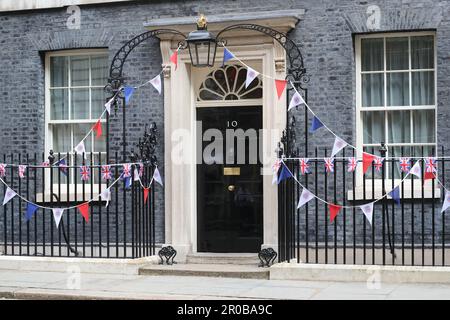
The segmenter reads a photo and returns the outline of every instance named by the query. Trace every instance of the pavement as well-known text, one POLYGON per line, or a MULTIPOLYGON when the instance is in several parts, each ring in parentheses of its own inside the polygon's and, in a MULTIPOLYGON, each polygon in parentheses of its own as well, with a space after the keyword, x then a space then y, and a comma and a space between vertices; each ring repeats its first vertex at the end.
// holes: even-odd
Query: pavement
POLYGON ((75 269, 71 269, 66 272, 43 272, 4 270, 0 270, 0 299, 161 299, 168 299, 172 300, 181 299, 193 300, 202 299, 210 300, 217 299, 223 300, 232 299, 329 299, 364 299, 377 300, 408 299, 450 299, 450 285, 434 284, 416 284, 372 282, 339 282, 245 279, 200 277, 128 275, 115 275, 78 273, 75 269))

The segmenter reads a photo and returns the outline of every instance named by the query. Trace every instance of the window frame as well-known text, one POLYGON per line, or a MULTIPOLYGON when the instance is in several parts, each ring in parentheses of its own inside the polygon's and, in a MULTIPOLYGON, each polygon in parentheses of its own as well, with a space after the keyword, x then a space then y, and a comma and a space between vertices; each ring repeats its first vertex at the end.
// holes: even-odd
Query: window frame
MULTIPOLYGON (((76 124, 90 124, 94 125, 98 119, 60 120, 51 120, 51 58, 54 57, 76 56, 109 55, 108 48, 101 49, 87 49, 65 50, 47 52, 45 55, 44 67, 45 85, 45 110, 44 150, 48 152, 53 149, 53 138, 52 125, 57 124, 65 124, 69 125, 76 124)), ((66 187, 61 188, 64 194, 61 194, 62 198, 66 199, 70 196, 70 199, 82 199, 83 193, 81 187, 82 183, 79 178, 75 189, 75 183, 70 178, 69 189, 69 195, 65 195, 66 187), (74 190, 76 189, 78 190, 76 196, 74 190)), ((51 198, 50 191, 50 173, 45 173, 45 189, 44 193, 38 194, 37 197, 41 202, 45 202, 51 198)), ((102 181, 100 185, 97 181, 93 183, 94 190, 93 191, 94 196, 106 188, 106 184, 102 181)), ((90 82, 88 86, 75 86, 75 88, 104 88, 104 86, 92 86, 90 82)), ((90 188, 86 188, 85 193, 85 197, 92 197, 90 188)), ((73 150, 65 150, 61 157, 65 156, 68 153, 72 155, 75 151, 73 150)), ((106 159, 107 150, 101 152, 103 159, 106 159)), ((90 150, 85 153, 88 161, 90 158, 90 150)), ((106 125, 107 121, 104 116, 101 123, 106 125)), ((92 97, 90 92, 89 96, 90 104, 92 104, 92 97)), ((73 142, 73 133, 71 129, 71 145, 73 142)), ((57 188, 58 184, 54 181, 53 189, 57 188)), ((91 66, 89 69, 89 77, 91 82, 91 66)), ((70 75, 67 88, 71 88, 70 79, 70 75)), ((69 89, 68 98, 70 106, 71 101, 69 89)), ((90 114, 92 111, 92 105, 89 106, 90 114)), ((66 185, 66 182, 61 182, 61 185, 66 185)), ((104 139, 108 139, 107 135, 104 139)), ((90 185, 90 181, 86 183, 90 185)), ((70 66, 68 72, 70 73, 70 66)))
MULTIPOLYGON (((432 31, 422 31, 420 32, 404 32, 382 33, 356 35, 355 40, 355 58, 356 80, 356 145, 359 151, 366 147, 379 147, 381 144, 368 143, 366 145, 363 141, 364 134, 363 127, 363 113, 368 112, 379 111, 383 112, 390 111, 400 111, 431 110, 435 112, 435 119, 434 132, 435 142, 431 143, 406 142, 404 143, 388 143, 389 135, 388 117, 384 114, 384 122, 385 142, 389 147, 402 146, 435 146, 435 156, 437 153, 437 87, 437 63, 436 40, 436 33, 432 31), (411 64, 409 61, 409 69, 388 71, 386 69, 386 39, 397 37, 413 37, 416 36, 433 36, 434 40, 434 69, 411 69, 411 64), (427 71, 434 71, 434 105, 414 106, 387 106, 387 74, 398 72, 409 72, 409 99, 411 104, 412 91, 411 70, 412 72, 427 71), (370 38, 383 38, 384 44, 384 71, 361 71, 361 40, 370 38), (384 76, 384 107, 362 107, 362 73, 367 74, 382 73, 384 76)), ((410 129, 411 140, 413 140, 413 116, 410 115, 411 124, 410 129)), ((411 60, 411 55, 409 52, 409 60, 411 60)), ((410 39, 408 42, 410 48, 410 39)))
MULTIPOLYGON (((438 154, 437 145, 437 114, 438 110, 437 79, 438 66, 437 65, 437 44, 435 31, 407 31, 405 32, 398 32, 361 34, 355 35, 355 70, 356 76, 355 95, 356 111, 355 116, 357 157, 362 159, 362 151, 364 147, 371 148, 375 148, 380 147, 380 144, 364 144, 363 117, 364 112, 380 111, 385 113, 384 118, 385 141, 387 147, 404 146, 434 146, 434 156, 438 154), (387 74, 393 72, 409 72, 409 94, 410 104, 412 104, 412 93, 411 70, 415 71, 434 71, 434 106, 403 106, 391 107, 387 105, 387 74), (397 37, 408 37, 409 52, 411 44, 410 38, 416 36, 433 36, 434 52, 434 69, 411 69, 411 53, 409 53, 409 67, 407 70, 394 70, 390 71, 386 70, 386 39, 397 37), (389 135, 387 111, 400 111, 406 110, 413 112, 415 110, 434 110, 435 114, 434 133, 435 141, 432 143, 423 143, 413 142, 413 115, 409 114, 411 123, 410 128, 411 140, 407 143, 388 143, 389 135), (384 107, 362 107, 362 73, 382 73, 384 76, 384 107), (384 45, 383 52, 383 71, 361 71, 361 39, 383 38, 384 45)), ((360 190, 354 194, 350 190, 348 193, 348 199, 353 200, 360 200, 372 197, 372 182, 366 183, 366 195, 360 190)), ((361 186, 363 183, 363 177, 362 168, 358 165, 356 185, 361 186)), ((374 179, 375 192, 381 194, 381 182, 382 178, 375 176, 374 179)), ((431 198, 431 183, 425 183, 425 198, 431 198)), ((411 198, 410 183, 405 183, 405 198, 411 198)), ((421 182, 416 178, 414 183, 415 193, 415 197, 417 197, 417 190, 421 190, 421 182)), ((390 187, 392 178, 385 177, 385 185, 390 187)), ((440 197, 440 189, 435 185, 435 198, 440 197)), ((400 184, 400 179, 394 177, 394 185, 400 184)), ((389 168, 385 173, 389 172, 389 168)))
MULTIPOLYGON (((45 55, 45 130, 44 137, 45 141, 44 146, 45 150, 53 150, 53 134, 51 126, 55 124, 90 124, 94 125, 97 119, 62 120, 51 120, 51 85, 50 81, 51 67, 50 61, 51 57, 78 56, 101 55, 108 55, 108 50, 106 49, 88 49, 66 50, 47 52, 45 55)), ((92 86, 90 82, 88 86, 79 86, 79 88, 85 87, 88 88, 102 88, 105 86, 92 86)), ((68 103, 70 108, 71 100, 70 88, 68 91, 68 103)), ((70 67, 69 69, 69 77, 68 88, 72 87, 70 83, 70 67)), ((103 125, 108 121, 104 118, 100 120, 103 125)), ((66 152, 72 153, 74 149, 63 151, 66 152)), ((73 141, 73 132, 71 135, 71 141, 73 141)), ((91 79, 91 68, 89 68, 90 77, 91 79)), ((107 151, 101 152, 106 154, 107 151)), ((89 97, 91 103, 91 95, 89 97)), ((85 153, 90 154, 90 151, 85 153)), ((90 112, 91 111, 91 104, 90 106, 90 112)))

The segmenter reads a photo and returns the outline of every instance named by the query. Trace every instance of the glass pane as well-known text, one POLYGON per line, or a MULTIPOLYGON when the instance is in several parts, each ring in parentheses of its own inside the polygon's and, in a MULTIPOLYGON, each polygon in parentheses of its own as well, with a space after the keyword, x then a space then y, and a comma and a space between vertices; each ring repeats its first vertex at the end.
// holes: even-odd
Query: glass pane
POLYGON ((226 74, 230 88, 230 91, 234 92, 235 91, 240 88, 237 87, 237 74, 238 68, 234 66, 227 67, 226 74))
POLYGON ((408 39, 409 38, 405 37, 397 38, 386 38, 386 70, 409 70, 409 60, 408 43, 408 39))
POLYGON ((68 102, 68 89, 50 89, 50 116, 51 120, 67 120, 69 115, 68 102))
POLYGON ((106 99, 106 94, 103 88, 93 88, 95 89, 91 89, 91 93, 92 113, 91 118, 94 119, 98 119, 104 110, 104 106, 106 99))
POLYGON ((202 90, 201 90, 199 94, 199 98, 202 100, 223 100, 223 97, 216 94, 208 90, 204 89, 202 90))
POLYGON ((412 72, 412 105, 435 105, 434 95, 435 97, 434 75, 434 71, 426 71, 424 72, 412 72))
POLYGON ((89 86, 89 57, 85 56, 74 56, 72 57, 71 58, 71 85, 74 86, 89 86))
POLYGON ((435 110, 417 110, 413 112, 413 137, 415 143, 425 143, 423 142, 431 143, 435 142, 435 110))
POLYGON ((95 86, 105 86, 107 82, 108 72, 108 58, 105 54, 101 56, 92 56, 91 59, 91 67, 92 85, 95 86))
POLYGON ((235 91, 240 91, 240 89, 245 87, 246 77, 246 75, 247 73, 245 68, 241 68, 243 69, 239 69, 238 74, 237 80, 236 87, 235 91))
MULTIPOLYGON (((94 124, 73 124, 73 145, 75 148, 86 135, 90 130, 93 125, 94 124)), ((91 152, 92 148, 91 137, 91 135, 84 140, 84 142, 86 153, 91 152)))
POLYGON ((409 106, 409 72, 404 72, 400 73, 387 73, 387 106, 409 106))
POLYGON ((363 143, 366 144, 385 142, 385 133, 384 112, 362 112, 363 122, 363 143))
POLYGON ((52 125, 53 147, 53 151, 56 152, 60 152, 65 154, 67 152, 71 151, 71 146, 70 141, 71 137, 70 132, 70 125, 64 124, 59 124, 57 125, 52 125))
MULTIPOLYGON (((217 91, 216 87, 219 85, 221 89, 217 92, 221 95, 225 94, 224 89, 225 91, 229 90, 227 84, 225 77, 225 73, 223 69, 219 69, 213 73, 213 77, 216 81, 219 84, 213 84, 213 87, 210 88, 212 90, 215 92, 217 91)), ((209 87, 207 82, 205 81, 207 87, 209 88, 209 87)), ((227 68, 231 68, 233 67, 229 67, 227 68)))
POLYGON ((102 123, 103 134, 98 138, 95 136, 95 132, 94 135, 94 152, 106 152, 106 134, 105 136, 106 130, 106 123, 102 123))
MULTIPOLYGON (((207 78, 204 83, 206 88, 207 88, 216 93, 223 96, 225 94, 221 88, 216 80, 212 78, 207 78)), ((220 73, 215 73, 218 74, 222 74, 220 73)), ((224 88, 226 88, 225 86, 224 88)))
POLYGON ((413 156, 417 157, 421 157, 436 156, 435 152, 436 148, 435 146, 415 146, 414 149, 414 154, 413 156))
POLYGON ((383 74, 362 74, 362 106, 365 107, 380 106, 384 106, 384 81, 383 74))
POLYGON ((361 39, 361 52, 362 50, 361 59, 361 71, 379 71, 384 70, 384 66, 383 59, 384 61, 383 44, 383 38, 375 38, 371 39, 361 39))
POLYGON ((256 89, 250 92, 245 94, 246 95, 241 96, 241 99, 255 99, 262 98, 262 93, 263 95, 262 88, 256 88, 256 89))
POLYGON ((393 111, 388 113, 388 135, 390 143, 407 143, 411 142, 410 117, 410 111, 393 111))
POLYGON ((411 37, 411 55, 412 69, 421 69, 434 68, 434 36, 418 36, 416 37, 411 37))
POLYGON ((68 57, 51 57, 50 60, 50 83, 51 87, 67 87, 68 85, 68 57))
POLYGON ((89 119, 89 89, 72 89, 71 92, 72 92, 71 99, 71 118, 72 120, 81 119, 89 119))

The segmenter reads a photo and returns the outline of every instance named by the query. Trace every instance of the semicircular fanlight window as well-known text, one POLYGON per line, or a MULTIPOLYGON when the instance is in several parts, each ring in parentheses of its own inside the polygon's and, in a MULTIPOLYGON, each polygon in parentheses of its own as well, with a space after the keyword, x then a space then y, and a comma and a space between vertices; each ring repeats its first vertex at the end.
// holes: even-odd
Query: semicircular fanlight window
POLYGON ((221 68, 217 69, 209 74, 200 86, 199 93, 197 99, 199 101, 223 101, 230 100, 253 99, 258 99, 262 98, 262 80, 258 77, 245 89, 246 74, 247 70, 246 67, 237 65, 228 65, 221 68))

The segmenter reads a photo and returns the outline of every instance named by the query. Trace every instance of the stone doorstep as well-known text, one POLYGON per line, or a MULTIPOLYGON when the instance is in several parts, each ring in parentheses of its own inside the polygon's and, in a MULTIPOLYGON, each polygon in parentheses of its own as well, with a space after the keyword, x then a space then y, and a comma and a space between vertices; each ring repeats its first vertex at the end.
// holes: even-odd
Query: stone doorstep
POLYGON ((140 267, 152 264, 156 264, 159 262, 159 258, 155 256, 133 259, 120 259, 114 258, 110 259, 102 258, 73 258, 51 257, 35 257, 13 256, 0 256, 0 270, 38 271, 53 272, 65 272, 69 271, 74 272, 78 270, 83 273, 114 274, 118 274, 137 275, 140 267))
POLYGON ((289 263, 285 262, 276 264, 270 267, 270 280, 291 280, 314 281, 358 282, 377 281, 388 283, 450 283, 450 267, 416 266, 389 266, 367 265, 342 265, 320 264, 307 264, 289 263))
POLYGON ((140 268, 139 275, 164 276, 186 276, 209 277, 240 278, 243 279, 269 279, 269 268, 260 268, 256 266, 229 264, 176 264, 172 265, 151 265, 140 268))
POLYGON ((186 264, 208 264, 213 265, 217 264, 238 265, 249 265, 255 267, 259 265, 260 261, 257 253, 189 253, 186 258, 186 264))

